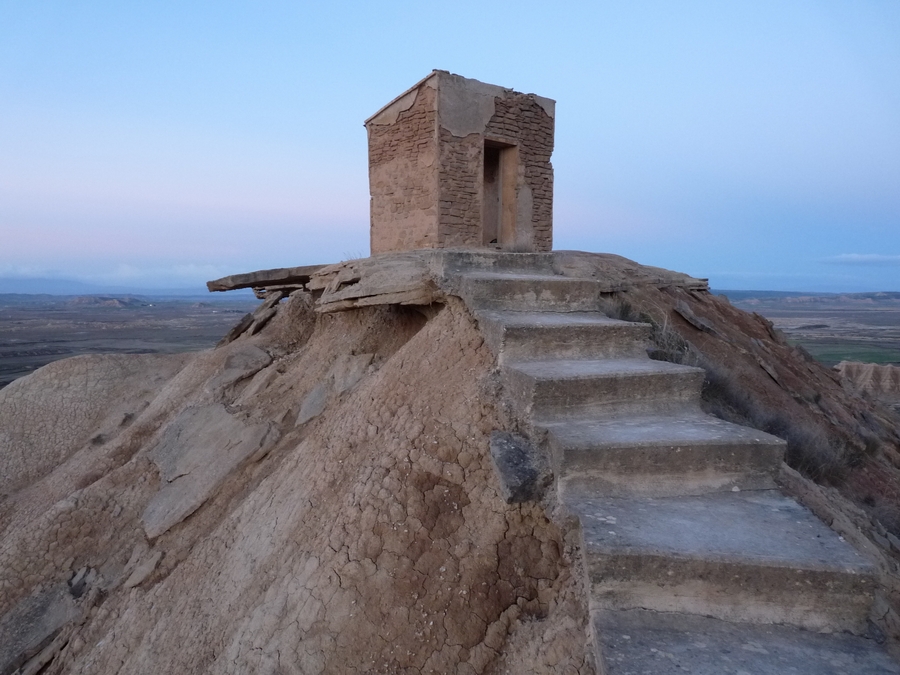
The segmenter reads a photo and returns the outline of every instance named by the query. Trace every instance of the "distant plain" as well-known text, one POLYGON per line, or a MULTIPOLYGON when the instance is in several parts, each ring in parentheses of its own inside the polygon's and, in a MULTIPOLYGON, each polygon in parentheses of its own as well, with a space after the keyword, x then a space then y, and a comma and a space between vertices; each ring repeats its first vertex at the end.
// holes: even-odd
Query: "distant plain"
POLYGON ((800 345, 826 366, 833 366, 842 361, 900 365, 900 293, 813 294, 745 291, 713 291, 727 297, 734 306, 749 312, 755 312, 772 321, 776 329, 781 330, 792 344, 800 345))
MULTIPOLYGON (((214 294, 209 296, 65 295, 0 293, 0 388, 52 361, 81 354, 114 353, 171 353, 200 350, 214 346, 243 315, 257 306, 259 301, 245 293, 214 294)), ((800 345, 826 366, 833 366, 843 360, 900 365, 900 293, 811 294, 756 291, 712 291, 726 296, 735 307, 767 317, 794 344, 800 345)))
POLYGON ((81 354, 118 353, 172 353, 199 350, 214 346, 243 315, 258 305, 258 301, 247 295, 195 297, 141 296, 70 296, 25 294, 0 294, 0 388, 52 361, 81 354))

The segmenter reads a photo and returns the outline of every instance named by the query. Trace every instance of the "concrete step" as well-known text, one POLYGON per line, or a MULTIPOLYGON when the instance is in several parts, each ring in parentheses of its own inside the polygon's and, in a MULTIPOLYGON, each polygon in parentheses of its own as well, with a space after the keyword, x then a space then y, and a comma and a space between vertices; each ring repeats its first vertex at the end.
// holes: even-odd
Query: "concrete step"
POLYGON ((563 359, 543 361, 517 361, 507 363, 503 369, 504 384, 509 395, 519 408, 521 414, 529 416, 538 424, 568 420, 668 410, 681 410, 698 405, 700 388, 704 377, 702 369, 642 358, 598 360, 563 359))
POLYGON ((459 279, 459 294, 469 306, 475 309, 496 309, 500 310, 573 312, 598 311, 599 299, 602 288, 600 283, 591 279, 575 279, 549 274, 500 273, 477 272, 463 274, 459 279))
POLYGON ((643 414, 630 416, 618 416, 614 419, 574 420, 546 425, 554 472, 562 492, 571 485, 592 486, 602 495, 622 495, 671 496, 720 491, 775 488, 774 479, 782 462, 785 446, 783 440, 757 430, 732 424, 697 411, 684 411, 676 415, 643 414))
POLYGON ((435 272, 442 276, 481 272, 498 273, 508 272, 530 274, 554 274, 555 258, 553 253, 512 252, 484 249, 464 250, 438 249, 433 252, 434 260, 430 263, 435 272))
POLYGON ((805 508, 774 490, 663 498, 615 498, 568 492, 564 503, 578 516, 582 527, 584 563, 591 590, 591 609, 646 609, 662 612, 681 612, 746 623, 785 623, 812 630, 833 630, 864 634, 875 585, 875 570, 863 557, 805 508))
POLYGON ((549 357, 568 359, 599 359, 615 357, 644 357, 651 328, 648 324, 625 322, 612 319, 598 312, 527 312, 487 310, 475 313, 486 340, 501 364, 517 360, 540 360, 549 357))
POLYGON ((664 614, 642 610, 594 612, 591 617, 595 648, 603 664, 597 671, 610 675, 670 675, 674 673, 688 673, 692 675, 787 675, 900 675, 900 666, 873 640, 846 634, 823 634, 781 625, 749 625, 678 613, 664 614))

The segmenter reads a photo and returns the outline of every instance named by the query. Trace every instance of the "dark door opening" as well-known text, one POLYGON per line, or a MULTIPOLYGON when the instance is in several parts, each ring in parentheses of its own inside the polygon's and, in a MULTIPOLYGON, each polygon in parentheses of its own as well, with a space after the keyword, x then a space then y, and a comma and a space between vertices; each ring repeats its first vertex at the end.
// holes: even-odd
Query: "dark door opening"
POLYGON ((515 245, 517 150, 517 147, 486 140, 484 148, 483 198, 482 209, 482 239, 484 245, 509 248, 515 245))

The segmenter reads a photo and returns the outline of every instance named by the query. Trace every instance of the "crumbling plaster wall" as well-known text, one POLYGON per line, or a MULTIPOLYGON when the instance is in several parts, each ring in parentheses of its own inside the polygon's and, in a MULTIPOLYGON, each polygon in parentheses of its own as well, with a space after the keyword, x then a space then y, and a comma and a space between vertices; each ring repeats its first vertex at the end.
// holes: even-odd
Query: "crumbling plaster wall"
POLYGON ((518 148, 516 188, 516 240, 512 246, 516 250, 542 252, 552 250, 552 206, 553 174, 550 159, 553 150, 555 105, 552 100, 529 94, 524 94, 445 73, 440 73, 438 115, 440 154, 439 185, 440 192, 439 237, 442 246, 482 246, 482 225, 484 143, 486 139, 518 148))
POLYGON ((553 150, 555 105, 552 100, 530 94, 523 94, 438 70, 368 120, 371 206, 371 253, 429 248, 483 247, 482 216, 483 208, 484 140, 517 147, 515 190, 516 238, 505 246, 520 251, 550 251, 552 247, 552 206, 553 174, 550 159, 553 150))
POLYGON ((433 82, 427 80, 400 98, 371 119, 367 125, 369 141, 370 214, 371 218, 370 241, 372 254, 390 251, 437 247, 437 193, 436 90, 433 82))

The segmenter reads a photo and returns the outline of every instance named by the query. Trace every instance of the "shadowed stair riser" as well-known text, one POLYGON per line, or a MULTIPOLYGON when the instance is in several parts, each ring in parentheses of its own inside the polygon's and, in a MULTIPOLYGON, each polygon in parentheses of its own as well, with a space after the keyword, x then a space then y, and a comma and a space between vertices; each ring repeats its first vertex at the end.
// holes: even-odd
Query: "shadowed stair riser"
POLYGON ((606 447, 590 448, 569 448, 559 443, 551 433, 550 444, 553 452, 554 470, 558 476, 564 477, 574 474, 584 475, 590 472, 639 475, 650 474, 670 474, 683 473, 688 475, 710 471, 732 474, 742 471, 752 474, 776 475, 783 453, 783 445, 766 446, 745 444, 699 445, 670 445, 606 447))
POLYGON ((504 275, 485 275, 464 275, 460 287, 460 294, 471 307, 496 310, 576 312, 595 311, 599 309, 600 292, 604 289, 596 281, 572 279, 560 276, 504 275))
POLYGON ((599 661, 601 675, 671 675, 677 673, 696 675, 735 675, 741 673, 761 675, 900 675, 900 667, 871 640, 842 633, 823 634, 782 625, 754 625, 730 623, 711 618, 678 613, 671 614, 640 610, 625 611, 594 611, 591 616, 592 636, 599 661))
POLYGON ((644 477, 661 476, 684 476, 684 481, 690 481, 692 477, 706 477, 712 485, 735 485, 744 490, 773 487, 783 452, 783 446, 736 445, 678 446, 636 446, 574 449, 559 445, 551 434, 550 443, 553 472, 561 480, 572 478, 610 479, 614 475, 619 483, 628 479, 641 483, 644 477), (716 476, 729 477, 727 482, 716 480, 716 476))
POLYGON ((587 570, 591 583, 591 602, 594 609, 646 609, 664 612, 681 612, 749 623, 785 623, 813 630, 847 631, 856 634, 866 633, 868 612, 873 599, 874 583, 871 577, 833 571, 807 570, 764 566, 752 562, 736 563, 697 559, 680 560, 667 556, 625 555, 606 556, 590 555, 587 570))
POLYGON ((547 435, 554 475, 563 483, 577 482, 582 485, 593 484, 598 493, 613 494, 633 493, 658 496, 730 490, 736 487, 743 490, 772 488, 784 452, 784 443, 720 443, 665 445, 639 445, 571 447, 551 432, 547 435))
POLYGON ((550 373, 536 377, 518 368, 527 365, 516 363, 505 367, 503 373, 506 390, 525 416, 532 416, 535 422, 569 419, 583 419, 685 408, 699 405, 699 392, 704 375, 702 370, 688 368, 638 372, 612 372, 601 375, 562 374, 555 378, 550 373))
POLYGON ((577 319, 566 321, 568 314, 548 313, 553 319, 541 321, 541 313, 485 312, 479 314, 479 321, 489 346, 501 364, 517 361, 539 360, 551 357, 566 359, 601 359, 622 357, 631 358, 646 356, 646 347, 650 329, 648 325, 614 321, 598 315, 592 322, 589 315, 577 313, 577 319), (531 319, 533 323, 524 323, 522 319, 531 319), (524 318, 510 315, 525 314, 524 318))
POLYGON ((698 496, 712 493, 731 492, 735 490, 765 490, 778 488, 774 478, 770 473, 725 472, 710 470, 710 471, 689 473, 683 472, 670 474, 660 473, 628 474, 597 471, 571 475, 557 479, 557 490, 560 501, 568 500, 570 494, 591 490, 601 494, 620 498, 637 497, 663 498, 677 496, 698 496))

